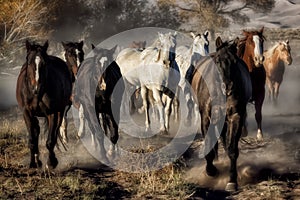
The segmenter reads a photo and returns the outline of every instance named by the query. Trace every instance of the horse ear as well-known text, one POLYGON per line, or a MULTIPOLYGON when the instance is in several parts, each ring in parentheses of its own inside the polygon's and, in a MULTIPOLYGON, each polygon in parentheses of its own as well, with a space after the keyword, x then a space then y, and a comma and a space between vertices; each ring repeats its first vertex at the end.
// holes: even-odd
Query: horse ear
POLYGON ((286 43, 287 44, 289 44, 289 40, 287 38, 286 43))
POLYGON ((29 41, 27 39, 25 43, 27 51, 30 51, 31 47, 31 45, 29 41))
POLYGON ((262 34, 264 30, 264 25, 260 30, 259 32, 262 34))
POLYGON ((234 41, 234 44, 237 45, 238 45, 239 41, 239 37, 236 37, 234 41))
POLYGON ((44 43, 43 48, 46 52, 47 50, 49 45, 48 40, 44 43))
POLYGON ((110 50, 112 54, 113 53, 116 51, 117 45, 116 45, 110 50))
POLYGON ((83 41, 80 41, 78 44, 78 48, 81 49, 83 48, 83 41))
POLYGON ((190 32, 190 34, 193 38, 194 40, 196 36, 195 35, 193 32, 190 32))
POLYGON ((61 43, 62 45, 65 50, 67 49, 66 43, 62 42, 61 43))
POLYGON ((209 33, 209 31, 207 29, 204 34, 205 37, 208 37, 209 33))
POLYGON ((216 40, 216 47, 218 48, 222 46, 223 42, 220 36, 218 36, 218 38, 216 40))
POLYGON ((242 30, 244 36, 248 36, 248 31, 244 30, 242 30))
POLYGON ((175 31, 173 35, 175 38, 177 35, 177 31, 175 31))
POLYGON ((96 48, 95 47, 94 44, 91 44, 92 50, 96 48))

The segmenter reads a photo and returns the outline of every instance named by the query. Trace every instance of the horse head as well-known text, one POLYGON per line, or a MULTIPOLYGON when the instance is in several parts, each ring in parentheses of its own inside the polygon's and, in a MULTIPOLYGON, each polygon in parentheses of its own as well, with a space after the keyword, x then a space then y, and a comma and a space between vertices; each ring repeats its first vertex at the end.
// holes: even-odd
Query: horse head
POLYGON ((279 53, 280 51, 279 55, 280 59, 286 63, 287 65, 291 65, 292 63, 291 49, 289 45, 289 40, 284 41, 286 42, 279 42, 279 53))
POLYGON ((248 66, 249 70, 252 71, 252 67, 259 67, 263 66, 264 57, 263 54, 264 50, 264 46, 263 46, 265 38, 264 39, 263 33, 264 27, 263 27, 258 31, 247 31, 243 30, 243 33, 244 37, 241 41, 239 47, 239 56, 245 61, 248 66))
POLYGON ((31 44, 27 39, 26 42, 26 47, 27 51, 26 62, 26 71, 29 87, 34 94, 37 94, 41 83, 44 80, 42 76, 44 75, 43 70, 45 70, 43 67, 43 63, 45 63, 45 57, 47 54, 47 50, 49 45, 47 40, 46 42, 45 42, 43 46, 42 46, 38 44, 31 44))
POLYGON ((170 61, 174 61, 175 59, 175 54, 176 44, 177 46, 176 40, 177 32, 174 32, 173 34, 170 32, 165 34, 159 33, 158 34, 158 40, 157 45, 158 53, 155 61, 158 62, 156 61, 162 60, 165 65, 168 66, 169 66, 170 61))
POLYGON ((111 64, 114 60, 114 55, 117 48, 117 45, 110 49, 98 48, 93 45, 92 46, 93 52, 95 56, 94 55, 96 67, 97 66, 98 66, 102 69, 103 69, 111 64))
POLYGON ((65 54, 64 54, 66 62, 71 73, 76 77, 78 70, 80 66, 84 59, 83 42, 83 41, 79 42, 68 42, 66 43, 62 42, 65 52, 65 54))
POLYGON ((233 66, 237 64, 238 58, 236 55, 237 49, 237 47, 239 40, 238 38, 236 39, 231 43, 227 42, 223 42, 221 38, 219 36, 216 40, 216 48, 217 50, 214 56, 214 60, 216 65, 220 69, 222 78, 224 83, 222 86, 223 93, 227 94, 227 96, 230 92, 233 83, 232 83, 231 79, 232 79, 231 75, 233 66))
POLYGON ((201 55, 202 56, 207 56, 209 53, 209 42, 208 38, 209 32, 207 31, 203 34, 198 34, 196 35, 192 32, 190 33, 194 40, 193 39, 192 50, 191 48, 192 54, 197 53, 201 55))

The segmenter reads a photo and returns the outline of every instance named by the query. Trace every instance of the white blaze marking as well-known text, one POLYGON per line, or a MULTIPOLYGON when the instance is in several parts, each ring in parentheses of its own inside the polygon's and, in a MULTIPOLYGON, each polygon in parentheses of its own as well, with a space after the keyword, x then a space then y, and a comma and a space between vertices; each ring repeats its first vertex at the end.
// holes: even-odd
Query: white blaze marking
POLYGON ((103 57, 98 61, 100 62, 102 67, 104 67, 104 62, 106 62, 108 60, 107 57, 103 57))
POLYGON ((35 77, 36 82, 38 83, 39 77, 39 65, 41 60, 39 56, 36 56, 35 61, 36 66, 35 77))
POLYGON ((255 46, 254 53, 256 57, 262 56, 263 52, 262 47, 261 49, 262 45, 260 44, 260 40, 259 36, 255 35, 254 37, 253 35, 253 40, 255 44, 255 46))
POLYGON ((80 66, 79 55, 80 51, 77 49, 75 49, 75 50, 77 57, 77 66, 79 67, 80 66))

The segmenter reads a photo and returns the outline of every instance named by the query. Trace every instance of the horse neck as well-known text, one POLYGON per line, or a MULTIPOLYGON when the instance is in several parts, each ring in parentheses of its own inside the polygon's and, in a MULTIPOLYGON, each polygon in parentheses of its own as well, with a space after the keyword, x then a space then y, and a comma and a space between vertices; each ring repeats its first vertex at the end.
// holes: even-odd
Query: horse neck
POLYGON ((249 47, 248 49, 246 43, 245 46, 246 44, 243 56, 241 57, 242 59, 247 65, 249 72, 252 72, 253 68, 255 68, 254 63, 253 56, 249 56, 251 55, 250 49, 249 51, 249 47))

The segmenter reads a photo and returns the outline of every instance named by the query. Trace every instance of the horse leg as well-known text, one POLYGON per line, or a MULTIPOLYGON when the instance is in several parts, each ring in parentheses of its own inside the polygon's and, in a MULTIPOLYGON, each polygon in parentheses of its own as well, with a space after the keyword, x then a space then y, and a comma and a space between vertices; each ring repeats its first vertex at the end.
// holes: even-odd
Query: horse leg
POLYGON ((239 155, 238 142, 241 135, 242 124, 244 119, 237 114, 234 115, 229 118, 229 128, 227 136, 223 133, 223 137, 227 137, 225 140, 226 140, 226 144, 224 146, 226 153, 227 151, 228 156, 230 159, 230 169, 229 174, 230 172, 230 177, 229 181, 226 186, 225 190, 231 192, 236 191, 238 187, 237 180, 237 160, 239 155))
POLYGON ((256 112, 255 113, 255 117, 257 124, 257 129, 258 127, 257 134, 257 138, 260 142, 261 141, 263 140, 262 125, 262 108, 264 97, 265 96, 261 96, 261 98, 260 99, 256 99, 255 102, 255 108, 256 112))
POLYGON ((174 109, 172 109, 174 116, 174 121, 177 122, 178 122, 179 118, 179 108, 180 104, 179 100, 180 92, 180 87, 178 86, 176 90, 176 94, 174 100, 173 98, 172 108, 174 109))
POLYGON ((49 152, 49 158, 47 164, 54 169, 57 166, 58 162, 54 152, 54 148, 57 142, 58 126, 59 128, 58 124, 61 119, 58 119, 63 117, 63 112, 60 117, 58 114, 59 113, 56 113, 48 115, 49 127, 49 131, 46 143, 46 146, 49 152))
POLYGON ((173 98, 172 98, 168 96, 167 95, 165 106, 165 111, 164 109, 165 113, 165 125, 167 133, 166 131, 167 134, 169 130, 169 121, 172 108, 171 110, 171 108, 173 100, 173 98))
POLYGON ((268 94, 269 100, 271 103, 273 99, 274 89, 273 85, 269 78, 266 79, 266 84, 268 87, 268 94))
POLYGON ((23 116, 26 124, 29 135, 28 145, 31 153, 30 163, 29 167, 32 168, 42 167, 42 163, 39 159, 39 155, 38 142, 40 130, 39 123, 37 118, 32 116, 31 115, 28 110, 24 110, 23 116))
POLYGON ((67 113, 71 107, 71 105, 70 105, 66 106, 66 107, 64 111, 62 122, 59 129, 60 137, 61 135, 63 145, 67 145, 68 141, 67 128, 68 122, 67 117, 67 113))
POLYGON ((171 105, 174 105, 174 110, 173 108, 174 116, 174 121, 177 122, 178 122, 179 118, 179 109, 180 103, 178 99, 179 96, 175 97, 177 98, 174 98, 173 102, 175 102, 171 105))
POLYGON ((148 132, 150 129, 150 124, 149 111, 149 107, 148 103, 149 103, 147 98, 148 94, 148 91, 146 87, 142 86, 141 89, 141 95, 143 103, 143 105, 145 112, 145 117, 146 117, 145 121, 145 125, 146 129, 145 132, 148 132))
POLYGON ((158 132, 165 134, 167 130, 166 129, 165 125, 164 110, 162 99, 160 93, 160 91, 155 88, 152 89, 153 95, 154 100, 155 98, 155 102, 157 102, 157 106, 159 113, 160 125, 161 123, 160 131, 158 132))
POLYGON ((83 106, 81 103, 79 106, 79 129, 77 135, 77 139, 79 139, 83 137, 85 132, 85 120, 83 106))
POLYGON ((113 157, 115 156, 116 148, 116 144, 119 138, 118 129, 118 125, 114 119, 113 115, 111 111, 108 111, 110 112, 106 114, 106 113, 104 114, 103 123, 106 124, 106 129, 105 129, 107 137, 109 131, 109 136, 111 143, 108 150, 107 155, 109 157, 113 157))
POLYGON ((208 131, 210 122, 208 113, 209 112, 205 113, 201 111, 201 127, 202 135, 206 135, 205 138, 205 143, 204 141, 205 146, 204 153, 206 161, 206 171, 207 175, 212 176, 216 176, 218 173, 218 171, 216 167, 214 166, 213 161, 214 160, 216 155, 215 153, 215 149, 217 149, 217 143, 215 140, 215 133, 209 133, 208 131), (216 142, 215 144, 213 143, 216 142))
POLYGON ((188 94, 186 95, 187 105, 188 111, 185 123, 186 123, 187 126, 190 126, 191 125, 191 121, 193 113, 194 104, 190 96, 190 94, 188 94))
POLYGON ((280 83, 279 82, 275 82, 274 85, 274 104, 277 105, 278 101, 277 103, 278 99, 279 91, 280 83))

